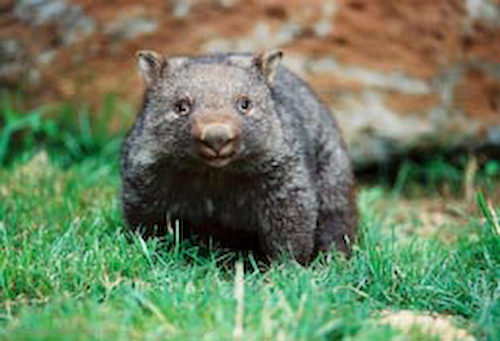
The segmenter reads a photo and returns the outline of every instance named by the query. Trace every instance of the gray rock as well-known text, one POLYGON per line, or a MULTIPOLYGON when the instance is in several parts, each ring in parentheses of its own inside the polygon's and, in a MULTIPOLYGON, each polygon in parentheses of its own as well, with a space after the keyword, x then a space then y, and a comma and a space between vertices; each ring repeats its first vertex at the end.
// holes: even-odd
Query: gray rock
POLYGON ((20 0, 15 3, 14 14, 22 21, 28 23, 37 25, 44 24, 60 19, 70 8, 70 7, 65 0, 20 0))
POLYGON ((403 93, 410 94, 427 94, 431 92, 431 88, 427 82, 421 79, 409 77, 401 73, 395 72, 388 73, 356 66, 344 65, 340 63, 334 58, 323 58, 321 59, 312 60, 308 63, 307 67, 311 74, 331 75, 342 79, 358 81, 370 87, 382 88, 389 90, 396 90, 403 93))
POLYGON ((499 21, 500 17, 500 5, 495 3, 493 0, 466 0, 465 2, 470 21, 478 20, 482 20, 493 24, 500 25, 499 21))
POLYGON ((60 41, 64 44, 71 44, 87 36, 95 30, 94 20, 84 14, 80 6, 75 4, 68 3, 67 0, 19 0, 15 2, 14 15, 21 21, 27 24, 34 26, 46 24, 55 24, 57 28, 57 34, 60 41))
POLYGON ((140 16, 138 17, 130 17, 128 18, 122 17, 113 22, 106 26, 104 30, 106 34, 116 39, 131 39, 147 33, 153 33, 157 31, 158 26, 157 19, 140 16))
POLYGON ((8 38, 9 39, 0 40, 0 82, 2 77, 10 77, 14 76, 20 72, 25 64, 26 63, 27 51, 24 45, 19 40, 8 38))
POLYGON ((261 49, 269 49, 274 47, 281 46, 291 43, 294 39, 302 33, 303 27, 299 24, 291 22, 283 24, 282 26, 274 30, 271 27, 267 22, 262 21, 256 23, 253 29, 248 35, 235 39, 230 39, 218 38, 207 41, 204 45, 202 50, 209 53, 225 51, 234 51, 243 52, 261 49))
POLYGON ((192 5, 194 1, 192 0, 172 0, 172 14, 176 17, 183 18, 188 16, 192 5))

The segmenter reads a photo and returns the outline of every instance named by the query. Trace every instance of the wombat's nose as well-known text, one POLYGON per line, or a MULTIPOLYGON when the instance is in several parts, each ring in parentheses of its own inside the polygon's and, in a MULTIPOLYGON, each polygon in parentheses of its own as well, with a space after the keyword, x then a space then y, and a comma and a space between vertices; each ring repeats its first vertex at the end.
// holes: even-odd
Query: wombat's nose
POLYGON ((203 129, 201 136, 201 140, 203 144, 213 150, 217 155, 222 156, 226 156, 234 151, 234 143, 235 135, 233 131, 230 126, 223 124, 210 124, 203 129))

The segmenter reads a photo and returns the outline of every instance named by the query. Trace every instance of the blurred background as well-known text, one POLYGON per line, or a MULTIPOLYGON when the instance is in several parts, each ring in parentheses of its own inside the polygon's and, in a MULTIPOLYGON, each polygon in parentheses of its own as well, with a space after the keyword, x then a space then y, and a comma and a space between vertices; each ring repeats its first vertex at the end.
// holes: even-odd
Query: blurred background
MULTIPOLYGON (((500 145, 500 0, 251 0, 112 0, 102 1, 80 0, 0 0, 0 81, 2 96, 0 123, 3 131, 0 140, 0 161, 5 162, 20 150, 31 149, 44 143, 68 151, 72 159, 101 147, 116 137, 118 141, 133 120, 141 99, 142 85, 136 70, 134 51, 141 49, 152 49, 167 54, 201 54, 220 51, 250 51, 279 47, 285 50, 284 64, 308 81, 335 113, 342 127, 357 169, 363 169, 374 163, 385 163, 412 153, 443 152, 488 150, 494 154, 500 145)), ((490 163, 490 172, 498 172, 498 163, 490 163)))
POLYGON ((388 340, 456 340, 500 340, 500 0, 24 0, 0 0, 0 339, 120 339, 267 339, 388 340), (131 238, 123 224, 120 200, 119 147, 139 109, 143 88, 136 66, 135 51, 148 48, 169 55, 269 49, 279 47, 284 49, 284 63, 307 81, 334 112, 344 132, 358 177, 359 237, 350 261, 328 253, 307 270, 288 263, 261 272, 254 262, 245 262, 245 274, 229 264, 241 257, 185 243, 171 233, 160 239, 131 238), (396 331, 403 328, 412 331, 409 337, 396 331))

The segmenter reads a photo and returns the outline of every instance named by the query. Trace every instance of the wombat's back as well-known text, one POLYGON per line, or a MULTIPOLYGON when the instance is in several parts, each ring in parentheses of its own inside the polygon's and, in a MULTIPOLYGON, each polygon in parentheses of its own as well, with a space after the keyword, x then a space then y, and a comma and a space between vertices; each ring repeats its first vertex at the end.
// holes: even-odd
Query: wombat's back
POLYGON ((278 111, 284 124, 290 127, 290 133, 297 136, 291 140, 299 144, 298 148, 307 155, 308 163, 312 166, 316 164, 320 150, 333 150, 342 155, 342 164, 338 167, 346 167, 346 173, 351 173, 350 164, 346 146, 339 127, 334 116, 328 108, 314 92, 312 88, 285 66, 280 65, 277 71, 275 80, 271 88, 273 97, 278 111))

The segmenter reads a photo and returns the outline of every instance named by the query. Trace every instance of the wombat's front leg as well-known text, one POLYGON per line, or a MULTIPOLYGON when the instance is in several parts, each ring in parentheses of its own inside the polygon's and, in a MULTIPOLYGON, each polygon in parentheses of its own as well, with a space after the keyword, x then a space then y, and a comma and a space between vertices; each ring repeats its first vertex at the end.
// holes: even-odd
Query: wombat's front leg
POLYGON ((132 231, 140 233, 144 239, 155 236, 164 236, 167 232, 167 224, 166 213, 163 211, 152 212, 151 210, 147 210, 143 207, 127 204, 123 204, 123 210, 124 218, 128 226, 132 231))
POLYGON ((123 181, 122 202, 122 209, 124 219, 128 228, 135 232, 140 232, 143 237, 146 238, 154 236, 162 236, 166 234, 166 225, 167 223, 165 206, 152 194, 148 195, 135 189, 128 181, 123 181))
POLYGON ((281 196, 267 203, 262 219, 261 243, 261 247, 265 254, 275 259, 281 257, 283 253, 290 253, 301 265, 306 265, 310 262, 313 255, 314 247, 314 232, 317 218, 315 202, 311 193, 306 191, 289 193, 285 197, 281 196))

